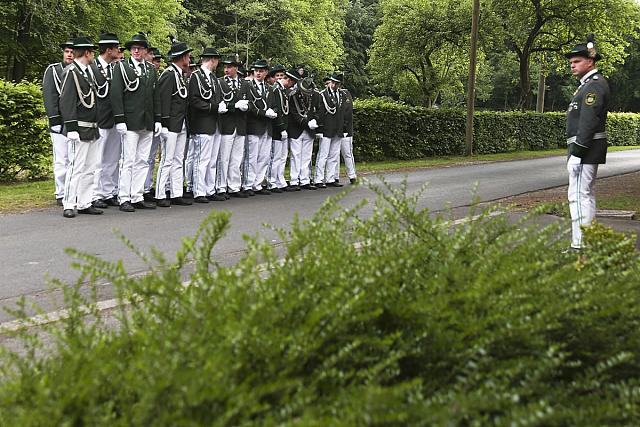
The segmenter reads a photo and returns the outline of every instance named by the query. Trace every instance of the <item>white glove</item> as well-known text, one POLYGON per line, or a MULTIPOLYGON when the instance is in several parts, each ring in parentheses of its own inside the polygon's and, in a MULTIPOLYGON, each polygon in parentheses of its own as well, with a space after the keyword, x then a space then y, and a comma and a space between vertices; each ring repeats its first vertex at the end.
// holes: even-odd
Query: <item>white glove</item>
POLYGON ((80 141, 80 138, 79 133, 75 131, 72 131, 67 133, 67 138, 70 140, 76 141, 80 141))
POLYGON ((314 130, 318 128, 317 120, 313 119, 309 121, 308 124, 309 129, 314 130))
POLYGON ((240 100, 235 103, 235 108, 236 108, 244 112, 246 112, 248 109, 248 100, 240 100))
POLYGON ((346 138, 348 137, 348 133, 343 133, 343 137, 346 138))
POLYGON ((286 130, 283 130, 281 133, 281 139, 284 140, 288 139, 288 134, 286 130))
POLYGON ((228 112, 228 109, 226 103, 223 101, 221 101, 218 105, 218 113, 223 114, 228 112))
POLYGON ((323 133, 317 133, 316 136, 318 136, 319 139, 322 139, 323 137, 323 133))
POLYGON ((568 165, 580 165, 582 160, 582 159, 576 156, 570 155, 569 159, 568 160, 568 165))
POLYGON ((117 132, 123 135, 128 131, 126 123, 118 123, 117 125, 116 123, 116 128, 117 132))
POLYGON ((55 125, 50 127, 51 131, 55 133, 60 133, 62 128, 62 126, 60 125, 55 125))
POLYGON ((275 119, 278 116, 276 112, 270 108, 266 110, 265 115, 267 117, 271 119, 275 119))
POLYGON ((161 136, 165 137, 167 136, 169 132, 168 128, 164 127, 162 127, 161 130, 160 135, 163 135, 161 136))
POLYGON ((161 123, 157 122, 155 122, 154 125, 154 134, 152 134, 156 137, 159 136, 162 131, 162 127, 161 123))

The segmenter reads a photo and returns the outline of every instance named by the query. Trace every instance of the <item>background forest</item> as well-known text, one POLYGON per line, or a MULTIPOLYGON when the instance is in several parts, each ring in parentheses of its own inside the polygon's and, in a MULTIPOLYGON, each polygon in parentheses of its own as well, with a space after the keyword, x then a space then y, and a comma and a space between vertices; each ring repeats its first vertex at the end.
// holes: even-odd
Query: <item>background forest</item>
MULTIPOLYGON (((465 105, 472 0, 231 0, 5 0, 0 8, 0 77, 15 81, 39 81, 46 64, 61 60, 57 45, 74 32, 88 34, 95 38, 103 30, 115 32, 123 43, 138 31, 147 32, 153 45, 167 52, 170 33, 187 42, 199 52, 204 45, 212 45, 226 53, 236 53, 247 63, 259 57, 287 65, 306 64, 319 77, 336 68, 345 72, 347 86, 357 98, 386 97, 412 105, 453 108, 465 105)), ((544 111, 563 111, 576 85, 561 54, 594 32, 604 59, 598 66, 610 79, 613 96, 611 109, 615 111, 640 111, 640 5, 634 0, 483 0, 481 4, 478 78, 477 83, 477 108, 491 110, 532 110, 544 94, 544 111)))

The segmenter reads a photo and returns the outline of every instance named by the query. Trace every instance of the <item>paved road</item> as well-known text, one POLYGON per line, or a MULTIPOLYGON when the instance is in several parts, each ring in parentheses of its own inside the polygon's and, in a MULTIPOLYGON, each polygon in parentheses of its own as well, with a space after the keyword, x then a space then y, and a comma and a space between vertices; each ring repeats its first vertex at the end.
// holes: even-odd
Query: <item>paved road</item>
MULTIPOLYGON (((72 220, 62 218, 61 211, 56 209, 20 214, 0 216, 0 256, 3 261, 3 267, 0 273, 0 307, 12 305, 18 297, 24 295, 46 305, 51 293, 44 277, 73 278, 78 274, 69 267, 70 258, 62 251, 68 246, 113 261, 121 259, 131 273, 144 271, 144 264, 133 256, 114 235, 113 229, 121 230, 137 247, 147 251, 153 246, 170 255, 180 246, 180 237, 192 235, 202 220, 213 209, 227 209, 233 212, 231 230, 219 245, 214 253, 223 263, 232 262, 244 247, 242 235, 263 232, 266 237, 276 242, 272 233, 264 231, 263 223, 285 226, 297 211, 302 217, 311 215, 328 195, 337 194, 339 189, 332 189, 279 194, 198 205, 126 213, 110 208, 100 217, 80 216, 72 220)), ((391 185, 399 185, 406 177, 409 190, 414 191, 428 181, 430 185, 421 202, 422 206, 436 211, 450 204, 453 208, 468 205, 472 199, 474 186, 481 201, 488 201, 508 196, 566 184, 567 180, 563 157, 484 164, 413 171, 409 173, 392 173, 384 176, 391 185)), ((608 164, 601 167, 599 177, 608 176, 640 170, 640 150, 623 151, 608 155, 608 164)), ((345 203, 352 204, 372 194, 366 187, 358 187, 346 197, 345 203)), ((11 317, 5 314, 0 314, 0 322, 11 317)), ((104 287, 104 296, 109 297, 108 286, 104 287)))

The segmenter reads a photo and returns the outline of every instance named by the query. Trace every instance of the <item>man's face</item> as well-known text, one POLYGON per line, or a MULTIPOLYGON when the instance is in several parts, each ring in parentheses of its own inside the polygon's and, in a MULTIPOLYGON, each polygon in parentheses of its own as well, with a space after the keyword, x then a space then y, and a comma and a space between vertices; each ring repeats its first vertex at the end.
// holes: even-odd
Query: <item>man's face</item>
POLYGON ((259 68, 258 68, 254 70, 254 78, 259 81, 262 82, 266 76, 267 74, 267 69, 259 68))
POLYGON ((212 64, 211 66, 211 70, 215 70, 218 67, 219 63, 219 58, 215 57, 214 57, 210 59, 212 64))
POLYGON ((266 82, 271 85, 275 83, 276 79, 274 76, 270 75, 268 75, 265 79, 266 82))
POLYGON ((145 57, 148 50, 144 47, 139 45, 132 45, 130 49, 131 53, 131 57, 137 61, 137 62, 141 62, 145 57))
POLYGON ((71 48, 65 48, 63 52, 63 63, 66 65, 70 64, 73 61, 74 57, 73 49, 71 48))
POLYGON ((161 59, 159 58, 155 58, 152 60, 152 64, 157 71, 160 67, 161 63, 161 59))
POLYGON ((119 47, 111 47, 106 49, 103 56, 106 62, 110 62, 118 60, 120 57, 120 52, 119 47))
POLYGON ((581 77, 590 71, 594 69, 594 61, 595 60, 579 56, 577 56, 569 59, 570 64, 571 72, 574 76, 581 77))
POLYGON ((338 85, 335 81, 331 80, 329 80, 329 88, 334 91, 337 90, 338 86, 338 85))
POLYGON ((285 75, 284 75, 282 79, 279 80, 284 87, 286 88, 290 88, 294 86, 295 82, 289 77, 285 75))
POLYGON ((225 64, 224 67, 224 75, 235 79, 237 75, 237 70, 238 70, 237 66, 229 64, 225 64))
POLYGON ((279 81, 285 78, 285 73, 281 71, 279 71, 274 74, 275 79, 279 81))
POLYGON ((330 83, 330 81, 328 80, 324 82, 324 86, 327 88, 331 88, 330 83))

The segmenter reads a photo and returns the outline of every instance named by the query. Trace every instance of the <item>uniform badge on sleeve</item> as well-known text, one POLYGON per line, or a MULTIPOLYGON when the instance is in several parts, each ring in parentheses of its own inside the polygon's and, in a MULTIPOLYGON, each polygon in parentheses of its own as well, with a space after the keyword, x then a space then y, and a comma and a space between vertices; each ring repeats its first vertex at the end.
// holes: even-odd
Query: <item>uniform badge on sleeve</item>
POLYGON ((587 93, 585 97, 585 104, 589 106, 591 106, 595 104, 597 99, 597 97, 596 93, 587 93))

